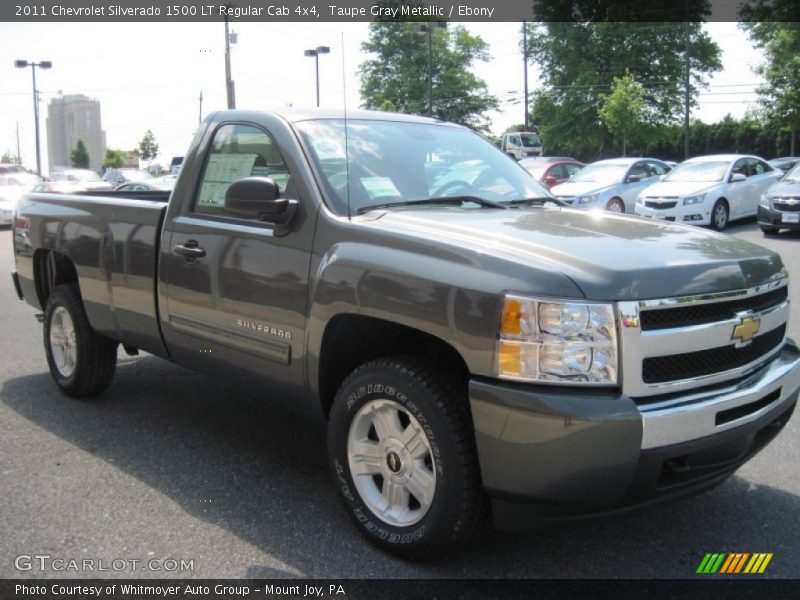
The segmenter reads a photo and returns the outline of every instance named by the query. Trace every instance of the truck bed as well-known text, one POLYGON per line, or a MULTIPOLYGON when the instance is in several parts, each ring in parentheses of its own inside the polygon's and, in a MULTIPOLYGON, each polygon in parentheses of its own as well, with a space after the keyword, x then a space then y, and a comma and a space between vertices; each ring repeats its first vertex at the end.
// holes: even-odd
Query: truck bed
POLYGON ((17 219, 25 228, 16 227, 14 241, 17 253, 20 285, 26 298, 39 298, 33 276, 35 260, 43 260, 47 250, 67 257, 74 263, 88 317, 93 327, 103 334, 159 355, 166 355, 159 328, 156 290, 159 237, 169 192, 97 192, 78 195, 41 193, 28 195, 18 203, 17 219), (36 235, 39 239, 29 239, 27 235, 36 235))

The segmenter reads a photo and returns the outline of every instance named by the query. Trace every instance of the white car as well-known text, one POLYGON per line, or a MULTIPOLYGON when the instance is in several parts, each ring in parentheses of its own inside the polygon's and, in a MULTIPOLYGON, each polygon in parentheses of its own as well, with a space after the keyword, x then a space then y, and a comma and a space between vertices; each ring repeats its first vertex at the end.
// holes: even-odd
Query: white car
POLYGON ((697 157, 684 161, 658 182, 644 189, 638 196, 635 206, 635 214, 642 216, 695 225, 708 225, 717 230, 725 229, 729 221, 756 215, 758 202, 763 193, 782 176, 782 172, 774 168, 762 159, 754 156, 726 154, 697 157))

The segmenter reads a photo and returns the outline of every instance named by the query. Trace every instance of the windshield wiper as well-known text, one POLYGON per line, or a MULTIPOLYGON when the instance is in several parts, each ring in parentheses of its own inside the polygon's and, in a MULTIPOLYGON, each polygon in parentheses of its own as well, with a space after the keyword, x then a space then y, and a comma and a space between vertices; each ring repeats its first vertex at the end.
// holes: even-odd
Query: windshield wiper
POLYGON ((437 197, 397 202, 392 202, 382 203, 361 207, 357 209, 356 214, 360 215, 373 210, 407 206, 428 205, 449 205, 460 206, 465 203, 471 202, 487 208, 493 208, 506 209, 509 207, 505 204, 488 200, 475 196, 452 196, 450 197, 437 197))
POLYGON ((540 197, 532 197, 514 200, 505 203, 511 206, 528 205, 533 205, 542 206, 548 202, 552 202, 561 206, 568 206, 567 204, 555 197, 547 196, 540 197))

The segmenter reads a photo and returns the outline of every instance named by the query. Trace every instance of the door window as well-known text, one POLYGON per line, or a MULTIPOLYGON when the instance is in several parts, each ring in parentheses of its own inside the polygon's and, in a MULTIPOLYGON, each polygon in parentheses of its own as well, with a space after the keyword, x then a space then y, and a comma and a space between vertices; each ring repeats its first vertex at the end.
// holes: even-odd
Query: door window
MULTIPOLYGON (((197 213, 218 216, 234 216, 225 210, 225 194, 232 183, 245 178, 256 176, 271 178, 277 184, 279 196, 292 196, 292 184, 288 169, 276 145, 270 136, 262 130, 253 126, 240 124, 229 124, 221 127, 215 132, 193 211, 197 213)), ((234 218, 243 218, 237 214, 234 218)))
POLYGON ((656 161, 647 161, 646 164, 651 176, 659 176, 663 175, 667 173, 668 169, 667 165, 656 161))
POLYGON ((731 173, 734 174, 741 174, 746 177, 750 177, 750 171, 747 163, 747 159, 739 159, 735 163, 731 173))

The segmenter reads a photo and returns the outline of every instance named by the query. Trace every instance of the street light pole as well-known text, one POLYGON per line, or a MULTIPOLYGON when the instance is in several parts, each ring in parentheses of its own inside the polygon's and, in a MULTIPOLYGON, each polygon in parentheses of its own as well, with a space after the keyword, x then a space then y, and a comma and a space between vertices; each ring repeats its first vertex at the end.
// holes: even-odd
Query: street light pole
POLYGON ((426 33, 428 42, 428 87, 427 110, 429 116, 433 116, 432 101, 432 74, 433 68, 432 45, 433 41, 432 34, 434 28, 440 28, 445 29, 447 25, 446 22, 434 22, 427 24, 419 25, 415 27, 415 32, 420 33, 426 33))
POLYGON ((41 176, 40 138, 39 122, 38 91, 36 85, 36 79, 35 72, 37 66, 43 69, 48 69, 52 67, 52 61, 31 62, 24 60, 16 60, 14 65, 18 68, 27 68, 29 65, 32 69, 33 92, 35 127, 35 140, 36 154, 37 174, 41 176))
POLYGON ((308 49, 304 51, 304 56, 309 57, 315 57, 316 89, 316 106, 320 107, 320 96, 319 73, 319 54, 326 54, 330 52, 330 48, 326 46, 319 46, 314 49, 308 49))
POLYGON ((432 26, 427 26, 428 48, 428 115, 433 116, 432 103, 432 71, 433 67, 432 62, 432 26))

